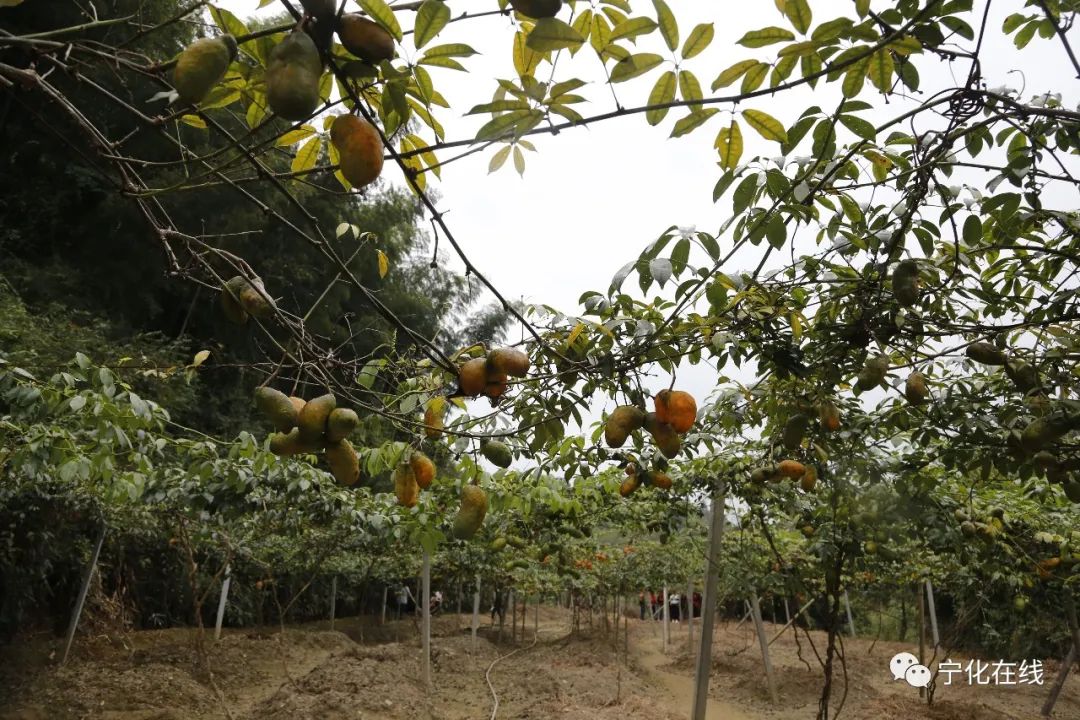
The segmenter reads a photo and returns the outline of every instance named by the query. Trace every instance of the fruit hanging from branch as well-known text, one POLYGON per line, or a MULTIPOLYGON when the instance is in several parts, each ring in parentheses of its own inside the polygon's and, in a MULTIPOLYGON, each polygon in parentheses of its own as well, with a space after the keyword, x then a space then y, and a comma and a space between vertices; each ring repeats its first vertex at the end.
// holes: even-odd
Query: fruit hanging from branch
POLYGON ((327 443, 332 443, 341 441, 348 437, 359 426, 359 418, 355 411, 347 408, 335 408, 329 414, 327 418, 325 434, 327 443))
POLYGON ((622 447, 629 436, 643 425, 646 414, 640 408, 630 405, 624 405, 616 408, 607 419, 604 430, 606 444, 613 448, 622 447))
POLYGON ((292 121, 301 121, 310 117, 320 103, 319 86, 323 68, 318 49, 309 35, 301 31, 293 31, 271 50, 266 72, 266 94, 267 102, 273 112, 284 119, 292 121))
POLYGON ((298 414, 297 421, 300 437, 306 441, 316 443, 325 442, 325 435, 329 416, 336 407, 336 399, 334 395, 329 393, 309 400, 298 414))
POLYGON ((376 128, 365 120, 354 115, 340 115, 333 121, 330 131, 330 138, 340 157, 340 171, 353 187, 362 188, 372 183, 380 176, 384 162, 384 145, 376 128))
POLYGON ((326 456, 327 462, 336 481, 340 484, 346 486, 353 486, 359 479, 359 457, 351 444, 346 438, 339 441, 327 443, 326 448, 326 456))
POLYGON ((422 490, 430 487, 436 475, 436 469, 434 463, 422 452, 414 451, 410 459, 409 464, 418 485, 422 490))
POLYGON ((350 53, 366 62, 373 64, 393 58, 395 54, 394 39, 386 30, 376 23, 356 13, 349 13, 341 16, 338 29, 338 37, 342 45, 350 53))
POLYGON ((513 458, 511 448, 506 444, 497 440, 486 440, 481 440, 480 449, 481 454, 491 463, 501 468, 509 468, 513 458))
POLYGON ((467 485, 462 488, 461 504, 453 523, 452 533, 457 539, 467 540, 473 537, 482 524, 488 508, 488 501, 486 493, 480 488, 474 485, 467 485))
POLYGON ((181 101, 194 105, 202 101, 206 96, 224 77, 232 61, 236 58, 238 46, 233 35, 223 35, 218 37, 198 39, 186 47, 178 57, 173 72, 173 84, 181 101))
POLYGON ((414 473, 409 463, 401 461, 394 470, 392 477, 394 484, 396 497, 399 504, 408 508, 414 507, 418 504, 420 489, 414 473))
POLYGON ((677 433, 682 434, 687 432, 693 425, 696 419, 697 411, 696 401, 688 392, 675 390, 663 390, 654 397, 655 412, 658 419, 662 422, 670 424, 677 433))
POLYGON ((511 7, 517 12, 527 17, 535 19, 550 18, 558 14, 562 7, 562 0, 510 0, 511 7))
POLYGON ((255 403, 258 410, 264 414, 276 430, 283 433, 287 433, 297 426, 298 409, 290 397, 275 389, 266 386, 255 389, 255 403))
POLYGON ((904 307, 910 307, 917 303, 919 296, 919 270, 917 262, 913 260, 904 260, 899 263, 893 271, 892 278, 893 293, 899 304, 904 307))

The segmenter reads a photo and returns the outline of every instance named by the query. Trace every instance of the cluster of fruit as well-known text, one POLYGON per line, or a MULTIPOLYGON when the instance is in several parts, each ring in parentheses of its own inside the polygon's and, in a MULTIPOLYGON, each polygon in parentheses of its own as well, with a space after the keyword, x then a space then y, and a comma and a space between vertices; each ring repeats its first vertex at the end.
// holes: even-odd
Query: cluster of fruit
POLYGON ((338 408, 334 394, 326 394, 307 401, 264 386, 255 390, 255 404, 278 431, 271 436, 269 450, 276 455, 285 456, 324 450, 327 462, 336 481, 345 486, 354 485, 359 479, 359 457, 347 438, 359 424, 359 418, 352 409, 338 408))
POLYGON ((494 401, 498 400, 507 390, 509 377, 525 377, 532 365, 527 354, 517 348, 500 348, 491 350, 483 357, 470 359, 463 363, 458 370, 458 388, 460 395, 472 398, 482 395, 494 401))
MULTIPOLYGON (((669 459, 676 457, 682 449, 682 436, 690 430, 696 420, 697 406, 693 397, 687 392, 667 389, 660 392, 654 397, 654 412, 647 412, 634 405, 619 406, 609 415, 604 427, 605 442, 612 448, 620 448, 633 433, 643 428, 651 437, 663 456, 669 459)), ((663 471, 663 467, 643 472, 635 461, 630 461, 625 468, 628 478, 620 485, 620 495, 627 497, 642 485, 653 485, 662 489, 670 489, 672 481, 663 471)))

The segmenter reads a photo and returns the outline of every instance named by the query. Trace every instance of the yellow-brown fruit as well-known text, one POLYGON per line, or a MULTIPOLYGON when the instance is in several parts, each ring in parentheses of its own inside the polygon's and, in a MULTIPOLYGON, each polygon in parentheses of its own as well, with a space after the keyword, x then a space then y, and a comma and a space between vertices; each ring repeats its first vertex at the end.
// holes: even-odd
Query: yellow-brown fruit
POLYGON ((315 42, 304 32, 298 31, 290 34, 271 50, 265 76, 267 102, 273 112, 286 120, 295 121, 305 120, 313 114, 320 102, 319 87, 322 70, 322 62, 315 42))
POLYGON ((462 488, 461 504, 453 524, 453 533, 456 538, 466 540, 474 536, 481 526, 488 509, 488 500, 485 492, 479 487, 472 485, 467 485, 462 488))
POLYGON ((411 508, 415 506, 418 502, 420 489, 412 469, 408 463, 403 462, 398 465, 393 474, 393 478, 395 489, 395 494, 400 505, 411 508))
POLYGON ((627 477, 621 484, 619 488, 619 494, 623 497, 627 497, 637 490, 640 485, 639 476, 635 474, 627 477))
POLYGON ((394 39, 386 30, 376 23, 355 13, 341 15, 338 31, 338 36, 341 43, 350 53, 369 63, 376 63, 393 58, 395 54, 394 39))
POLYGON ((343 439, 337 442, 328 443, 326 447, 326 458, 335 479, 340 485, 351 486, 359 480, 359 458, 354 448, 348 440, 343 439))
POLYGON ((769 465, 756 468, 751 472, 750 478, 752 482, 759 483, 763 483, 773 479, 779 475, 779 471, 775 465, 769 465))
POLYGON ((918 372, 913 372, 908 377, 905 383, 905 398, 913 405, 921 405, 929 398, 929 390, 923 374, 918 372))
POLYGON ((531 18, 537 19, 554 17, 561 9, 562 5, 562 0, 510 0, 510 4, 516 12, 531 18))
POLYGON ((485 358, 475 358, 467 361, 460 367, 458 379, 460 392, 467 397, 475 397, 483 393, 487 385, 487 364, 485 358))
POLYGON ((837 431, 841 425, 840 418, 840 412, 837 406, 830 401, 825 401, 819 409, 820 423, 822 430, 829 432, 837 431))
POLYGON ((620 448, 632 432, 642 427, 646 415, 639 407, 628 405, 617 407, 608 418, 604 428, 605 440, 609 447, 620 448))
POLYGON ((665 473, 658 471, 649 472, 649 482, 656 487, 663 490, 670 490, 673 485, 672 479, 665 473))
POLYGON ((338 442, 348 437, 359 426, 359 419, 355 411, 347 408, 336 408, 329 413, 327 418, 325 434, 327 443, 338 442))
POLYGON ((786 422, 782 434, 782 442, 785 448, 789 450, 796 450, 801 447, 806 434, 809 418, 805 415, 800 413, 790 417, 786 422))
POLYGON ((683 391, 662 390, 654 399, 655 411, 658 419, 671 425, 677 433, 685 433, 692 427, 696 419, 697 409, 696 402, 690 394, 683 391))
POLYGON ((863 368, 858 375, 855 386, 858 390, 863 391, 869 390, 878 386, 884 381, 888 372, 890 365, 889 360, 885 355, 880 355, 867 360, 863 368))
POLYGON ((269 448, 270 452, 278 456, 289 456, 299 454, 314 452, 318 449, 318 443, 307 441, 301 438, 299 428, 295 428, 287 433, 278 432, 273 434, 270 439, 269 448))
POLYGON ((299 413, 297 419, 297 425, 301 438, 309 442, 318 442, 323 440, 329 415, 336 408, 336 398, 331 394, 325 394, 306 403, 304 407, 299 413))
POLYGON ((384 145, 376 128, 363 119, 353 115, 340 115, 333 121, 330 133, 331 141, 339 152, 341 172, 353 187, 360 188, 372 183, 380 176, 384 161, 384 145))
POLYGON ((904 307, 910 307, 918 301, 919 293, 919 273, 918 264, 913 260, 904 260, 897 265, 892 274, 893 293, 900 305, 904 307))
POLYGON ((1022 360, 1010 360, 1005 366, 1005 373, 1019 390, 1026 393, 1037 388, 1040 383, 1038 369, 1034 366, 1022 360))
POLYGON ((180 99, 189 104, 197 104, 223 79, 237 52, 237 42, 231 34, 218 37, 198 39, 186 47, 178 57, 173 72, 173 84, 180 99))
POLYGON ((806 467, 806 471, 802 476, 799 481, 800 488, 805 492, 811 492, 815 489, 817 481, 817 468, 811 465, 806 467))
POLYGON ((304 399, 294 396, 290 396, 289 399, 298 414, 306 404, 306 402, 304 399))
POLYGON ((445 406, 445 401, 441 398, 437 399, 441 401, 437 405, 434 400, 430 402, 425 410, 424 416, 425 434, 428 439, 435 439, 440 437, 445 426, 444 418, 445 406))
POLYGON ((228 321, 238 324, 245 324, 249 318, 249 314, 243 307, 240 301, 241 292, 248 286, 248 281, 243 276, 235 276, 226 282, 221 291, 220 300, 223 313, 228 321))
POLYGON ((418 452, 414 452, 409 462, 410 467, 413 472, 416 481, 420 489, 427 489, 431 486, 436 474, 436 469, 434 464, 425 454, 418 452))
POLYGON ((644 428, 651 434, 657 446, 665 457, 670 459, 676 457, 681 449, 681 440, 678 434, 670 424, 660 421, 656 413, 646 413, 643 424, 644 428))
POLYGON ((281 432, 287 432, 296 427, 298 411, 288 396, 278 390, 268 387, 258 387, 255 392, 255 403, 260 412, 262 412, 276 429, 281 432))
POLYGON ((507 375, 515 377, 525 377, 531 366, 530 359, 526 353, 516 348, 502 348, 490 351, 487 356, 487 365, 489 373, 507 375))
POLYGON ((272 315, 276 305, 266 292, 262 280, 255 277, 252 281, 245 280, 238 296, 241 307, 251 316, 259 318, 266 318, 272 315))
POLYGON ((498 400, 506 391, 508 386, 507 381, 507 375, 502 373, 494 374, 489 371, 483 394, 487 397, 493 400, 498 400))
POLYGON ((974 361, 983 365, 998 366, 1006 365, 1007 357, 1003 351, 991 343, 983 342, 977 342, 967 346, 965 351, 967 356, 974 361))
POLYGON ((777 470, 780 475, 790 478, 801 478, 807 470, 806 466, 799 462, 794 460, 783 460, 777 466, 777 470))

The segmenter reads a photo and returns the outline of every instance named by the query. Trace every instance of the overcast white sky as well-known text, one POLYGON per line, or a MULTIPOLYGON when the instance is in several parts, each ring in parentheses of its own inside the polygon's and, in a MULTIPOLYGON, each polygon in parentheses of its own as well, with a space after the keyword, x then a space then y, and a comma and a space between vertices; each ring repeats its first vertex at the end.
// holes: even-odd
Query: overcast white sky
MULTIPOLYGON (((674 110, 660 127, 649 127, 639 115, 530 139, 540 152, 527 154, 526 174, 521 179, 509 164, 491 176, 486 172, 494 148, 444 167, 442 182, 435 182, 450 227, 480 270, 507 296, 553 305, 570 315, 578 312, 577 299, 585 290, 605 290, 614 273, 670 225, 691 225, 714 234, 730 212, 730 196, 714 205, 711 192, 720 174, 712 141, 731 108, 725 108, 704 127, 684 138, 668 139, 673 122, 686 113, 674 110)), ((451 139, 471 137, 488 116, 460 117, 474 104, 490 101, 496 78, 515 77, 510 55, 515 24, 510 17, 497 16, 451 24, 434 43, 467 42, 482 54, 465 61, 469 74, 432 68, 435 83, 454 108, 438 115, 451 139)), ((1022 54, 999 35, 1004 16, 1024 9, 1021 0, 994 3, 989 24, 991 41, 982 51, 983 73, 988 86, 1024 87, 1024 99, 1043 92, 1061 92, 1066 107, 1075 107, 1080 85, 1058 40, 1035 39, 1022 54)), ((681 39, 699 22, 714 22, 716 36, 709 49, 684 65, 696 73, 707 94, 714 77, 733 62, 748 58, 772 60, 776 48, 750 50, 734 44, 746 31, 770 25, 789 26, 770 1, 756 0, 741 3, 698 0, 668 0, 679 20, 681 39)), ((595 102, 575 106, 585 116, 615 109, 595 54, 587 46, 572 59, 562 53, 555 80, 580 77, 592 83, 579 91, 595 102)), ((834 108, 839 98, 838 83, 756 100, 747 106, 764 109, 789 126, 808 104, 834 108)), ((616 87, 622 106, 643 105, 658 71, 616 87)), ((701 398, 715 387, 716 370, 700 366, 681 375, 679 384, 701 398)), ((928 90, 967 75, 967 62, 923 69, 923 88, 928 90)), ((811 0, 815 23, 851 12, 851 0, 811 0)), ((747 145, 743 158, 779 155, 778 145, 762 140, 744 127, 747 145)), ((450 0, 452 11, 496 9, 496 0, 450 0)), ((670 56, 658 33, 638 40, 637 50, 670 56)), ((258 0, 225 0, 220 3, 242 17, 254 12, 258 0)), ((635 0, 636 14, 655 16, 650 2, 635 0)), ((895 115, 900 101, 893 100, 878 119, 895 115)), ((403 27, 410 27, 413 13, 399 13, 403 27)), ((408 36, 402 49, 406 57, 414 51, 408 36)), ((974 2, 978 17, 986 3, 974 2)), ((892 3, 874 2, 871 6, 879 9, 892 3)), ((383 176, 400 183, 392 172, 383 176)), ((560 16, 569 19, 568 6, 560 16)))

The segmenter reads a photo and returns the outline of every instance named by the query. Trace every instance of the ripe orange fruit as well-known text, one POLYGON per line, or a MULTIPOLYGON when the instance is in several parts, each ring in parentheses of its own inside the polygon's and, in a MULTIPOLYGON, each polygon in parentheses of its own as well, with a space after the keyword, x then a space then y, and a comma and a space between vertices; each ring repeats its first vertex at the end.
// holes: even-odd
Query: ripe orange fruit
POLYGON ((489 371, 483 394, 487 397, 493 400, 497 400, 504 394, 507 389, 507 375, 503 373, 492 373, 489 371))
POLYGON ((488 385, 487 370, 487 364, 485 358, 476 358, 467 361, 460 367, 458 380, 461 393, 468 397, 475 397, 484 392, 488 385))
POLYGON ((418 452, 414 452, 410 460, 410 464, 417 484, 421 489, 425 489, 429 488, 436 474, 436 470, 432 461, 425 454, 418 452))
POLYGON ((785 460, 777 465, 777 469, 780 475, 791 478, 800 478, 805 474, 807 470, 806 466, 799 462, 792 460, 785 460))
POLYGON ((378 132, 370 123, 354 115, 343 115, 336 118, 331 127, 330 138, 340 156, 340 170, 351 185, 358 188, 366 186, 378 178, 383 168, 383 159, 384 147, 378 132))
POLYGON ((840 412, 836 405, 830 401, 826 401, 820 408, 820 420, 822 429, 829 432, 836 431, 840 426, 840 412))
POLYGON ((515 348, 503 348, 490 351, 487 356, 489 370, 494 373, 519 377, 526 376, 531 364, 528 355, 524 352, 515 348))
POLYGON ((662 390, 654 399, 656 415, 660 421, 668 423, 680 434, 688 431, 693 425, 696 419, 697 409, 696 401, 689 393, 682 391, 662 390))

